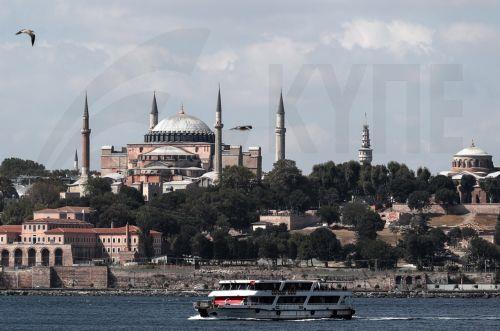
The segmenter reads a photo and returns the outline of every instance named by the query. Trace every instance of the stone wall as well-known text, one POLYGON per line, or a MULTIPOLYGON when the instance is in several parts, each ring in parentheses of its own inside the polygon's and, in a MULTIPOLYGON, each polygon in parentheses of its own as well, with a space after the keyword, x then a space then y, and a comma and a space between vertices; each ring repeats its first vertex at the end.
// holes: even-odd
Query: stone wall
MULTIPOLYGON (((462 204, 450 206, 445 209, 441 205, 437 204, 432 204, 427 211, 433 214, 452 214, 461 215, 469 213, 481 214, 485 214, 500 215, 500 203, 487 204, 462 204)), ((394 211, 404 213, 411 213, 411 211, 406 204, 393 204, 392 209, 394 211)))
POLYGON ((316 225, 320 220, 318 216, 312 215, 261 215, 258 221, 270 223, 274 225, 285 224, 288 230, 292 230, 301 229, 310 226, 316 225))
POLYGON ((102 289, 108 287, 108 268, 105 266, 76 266, 70 267, 59 266, 53 267, 53 271, 51 279, 51 287, 64 288, 95 288, 102 289))

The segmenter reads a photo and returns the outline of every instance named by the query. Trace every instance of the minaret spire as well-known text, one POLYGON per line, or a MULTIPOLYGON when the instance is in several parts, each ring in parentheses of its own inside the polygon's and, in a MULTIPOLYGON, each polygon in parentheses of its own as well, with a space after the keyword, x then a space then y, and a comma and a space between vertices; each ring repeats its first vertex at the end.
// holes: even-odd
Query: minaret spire
POLYGON ((365 124, 363 125, 362 136, 362 142, 361 147, 358 151, 358 156, 359 162, 363 165, 367 165, 371 164, 372 160, 372 153, 373 151, 371 147, 370 137, 369 126, 367 122, 367 117, 365 112, 365 124))
POLYGON ((158 123, 158 109, 157 104, 155 90, 154 92, 151 110, 149 118, 149 130, 152 130, 158 123))
POLYGON ((278 109, 276 115, 276 126, 275 130, 276 136, 275 135, 276 150, 276 154, 275 159, 276 161, 285 159, 285 136, 286 130, 284 122, 285 120, 285 112, 283 98, 283 94, 281 90, 280 97, 278 109))
POLYGON ((214 167, 214 172, 215 170, 217 180, 221 180, 220 179, 222 172, 222 130, 223 126, 222 119, 221 94, 220 89, 220 83, 219 85, 217 103, 216 111, 215 132, 215 144, 214 167))
POLYGON ((88 104, 87 91, 85 94, 85 103, 83 117, 83 123, 81 132, 82 134, 82 164, 81 177, 87 178, 88 176, 90 164, 90 135, 91 131, 89 127, 89 117, 88 104))
POLYGON ((78 172, 79 170, 78 157, 78 153, 77 149, 75 149, 74 162, 74 170, 78 172))

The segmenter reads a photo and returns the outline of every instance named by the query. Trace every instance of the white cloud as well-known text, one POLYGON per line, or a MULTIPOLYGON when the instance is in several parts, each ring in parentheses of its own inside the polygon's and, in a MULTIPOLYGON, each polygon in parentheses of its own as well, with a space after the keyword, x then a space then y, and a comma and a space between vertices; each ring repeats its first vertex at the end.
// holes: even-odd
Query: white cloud
POLYGON ((217 71, 233 71, 235 67, 235 62, 239 59, 236 53, 230 50, 222 50, 215 53, 201 56, 198 62, 198 66, 201 70, 206 71, 212 72, 217 71))
POLYGON ((459 22, 442 29, 439 32, 440 37, 447 42, 452 43, 474 43, 487 41, 496 42, 497 37, 498 33, 495 29, 485 24, 477 23, 459 22))
POLYGON ((333 41, 339 42, 342 47, 351 50, 355 47, 378 50, 381 49, 386 49, 397 55, 403 55, 408 52, 429 52, 432 47, 433 37, 434 31, 422 25, 396 20, 390 22, 386 22, 378 20, 370 20, 358 19, 342 24, 342 31, 339 33, 324 34, 321 39, 322 43, 329 44, 333 41))

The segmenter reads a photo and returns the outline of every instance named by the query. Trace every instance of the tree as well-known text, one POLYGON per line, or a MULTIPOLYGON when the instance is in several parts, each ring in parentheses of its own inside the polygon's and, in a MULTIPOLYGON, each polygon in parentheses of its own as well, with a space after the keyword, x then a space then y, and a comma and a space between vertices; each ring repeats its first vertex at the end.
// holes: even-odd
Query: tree
POLYGON ((356 243, 356 248, 357 258, 363 260, 368 260, 369 266, 373 268, 394 268, 396 264, 398 258, 396 250, 388 244, 381 240, 376 239, 374 240, 368 240, 360 241, 356 243))
POLYGON ((3 176, 12 179, 16 178, 22 175, 31 176, 46 176, 47 174, 44 165, 43 165, 31 160, 25 160, 18 158, 8 158, 4 159, 0 166, 0 176, 3 176))
POLYGON ((415 191, 410 194, 408 198, 408 206, 411 210, 415 210, 421 213, 424 210, 430 206, 430 194, 426 191, 415 191))
POLYGON ((447 241, 450 246, 456 246, 458 243, 462 238, 462 232, 460 228, 459 227, 455 227, 450 230, 447 235, 447 241))
POLYGON ((229 166, 224 168, 221 179, 220 184, 221 188, 231 189, 239 191, 248 192, 256 181, 255 175, 246 167, 242 166, 229 166))
POLYGON ((471 193, 473 190, 476 183, 476 182, 475 178, 471 175, 464 174, 466 175, 462 175, 462 177, 460 181, 460 186, 463 191, 466 195, 466 197, 465 202, 471 203, 471 193))
POLYGON ((314 246, 310 237, 308 236, 303 239, 300 242, 298 246, 298 256, 301 260, 305 260, 308 265, 310 259, 312 265, 312 259, 315 257, 314 246))
POLYGON ((274 195, 273 207, 277 209, 290 209, 293 207, 300 208, 299 211, 304 211, 308 207, 305 203, 302 206, 300 202, 303 202, 304 192, 308 192, 308 180, 297 167, 295 161, 283 159, 285 160, 279 160, 274 164, 273 168, 264 179, 264 185, 270 188, 274 195), (293 199, 289 199, 293 191, 298 191, 292 194, 293 199), (291 203, 296 205, 291 207, 291 203))
POLYGON ((25 198, 22 198, 17 201, 13 201, 6 204, 2 213, 1 218, 3 224, 21 224, 25 220, 30 219, 33 215, 33 209, 32 205, 29 200, 25 198))
POLYGON ((326 261, 332 260, 341 255, 341 245, 335 234, 330 230, 326 228, 318 228, 310 234, 309 238, 312 244, 314 253, 314 257, 318 258, 319 260, 326 261))
POLYGON ((227 258, 228 258, 228 236, 225 232, 221 231, 216 231, 213 236, 213 257, 220 260, 227 258))
POLYGON ((447 206, 452 205, 458 202, 459 199, 457 191, 454 188, 453 190, 446 188, 440 188, 435 192, 435 196, 434 197, 436 202, 442 205, 447 206))
POLYGON ((479 237, 476 237, 470 240, 469 247, 467 254, 468 260, 472 263, 476 265, 476 268, 481 268, 489 266, 492 266, 496 263, 500 262, 500 252, 498 246, 494 245, 479 237))
POLYGON ((27 192, 27 196, 33 205, 41 205, 45 207, 49 207, 49 206, 57 203, 60 198, 60 192, 64 191, 65 187, 60 181, 51 179, 46 179, 37 181, 29 188, 27 192))
POLYGON ((446 189, 454 191, 456 191, 456 187, 453 181, 450 177, 442 175, 438 175, 433 177, 429 180, 429 184, 428 189, 431 194, 436 193, 438 190, 442 189, 446 189))
POLYGON ((342 223, 348 225, 352 225, 357 233, 358 240, 371 239, 375 239, 377 235, 377 231, 383 230, 385 221, 381 219, 379 214, 373 211, 365 204, 358 202, 352 202, 345 205, 342 210, 342 223))
POLYGON ((487 193, 488 199, 490 203, 497 202, 500 200, 500 179, 498 178, 487 178, 479 182, 480 187, 487 193))
POLYGON ((87 181, 85 184, 84 191, 85 189, 86 196, 93 197, 101 195, 105 194, 103 193, 111 192, 111 183, 112 183, 111 179, 107 178, 95 177, 88 177, 87 181))
POLYGON ((9 178, 2 176, 0 176, 0 198, 4 199, 5 198, 9 198, 9 199, 13 198, 17 198, 19 197, 17 192, 12 182, 9 178))
POLYGON ((321 206, 319 210, 318 211, 318 216, 320 217, 321 221, 326 223, 330 225, 330 224, 339 222, 340 218, 339 206, 335 205, 324 205, 326 206, 321 206))
POLYGON ((98 217, 97 227, 110 227, 112 224, 116 227, 121 227, 127 225, 125 224, 130 224, 135 225, 135 219, 133 214, 125 204, 121 203, 114 203, 106 208, 98 217))

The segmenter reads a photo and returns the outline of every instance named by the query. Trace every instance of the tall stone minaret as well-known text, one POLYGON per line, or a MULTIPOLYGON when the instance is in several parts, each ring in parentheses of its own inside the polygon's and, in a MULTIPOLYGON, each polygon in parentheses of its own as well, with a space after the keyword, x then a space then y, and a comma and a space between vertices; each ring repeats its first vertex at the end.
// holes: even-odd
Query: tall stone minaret
POLYGON ((363 125, 362 136, 362 142, 361 147, 359 150, 358 158, 360 163, 364 165, 368 165, 371 164, 372 160, 372 150, 370 142, 370 138, 369 127, 367 123, 366 116, 366 112, 365 114, 365 124, 363 125))
POLYGON ((216 178, 219 180, 222 173, 222 130, 223 126, 222 121, 221 96, 220 89, 219 85, 216 113, 215 130, 215 145, 214 166, 214 170, 216 174, 216 178))
POLYGON ((89 117, 88 106, 87 93, 85 96, 85 106, 83 116, 83 124, 81 132, 82 134, 82 162, 81 177, 88 177, 90 164, 90 135, 91 131, 89 127, 89 117))
POLYGON ((284 122, 285 118, 285 114, 283 100, 282 91, 280 94, 280 98, 278 110, 276 116, 276 126, 275 130, 276 136, 276 155, 275 159, 276 161, 280 160, 285 159, 285 136, 286 130, 284 122))
POLYGON ((151 111, 149 117, 149 130, 152 130, 158 123, 158 110, 155 92, 154 93, 151 111))
POLYGON ((78 155, 77 149, 76 151, 75 149, 74 164, 74 170, 78 172, 79 170, 78 155))

